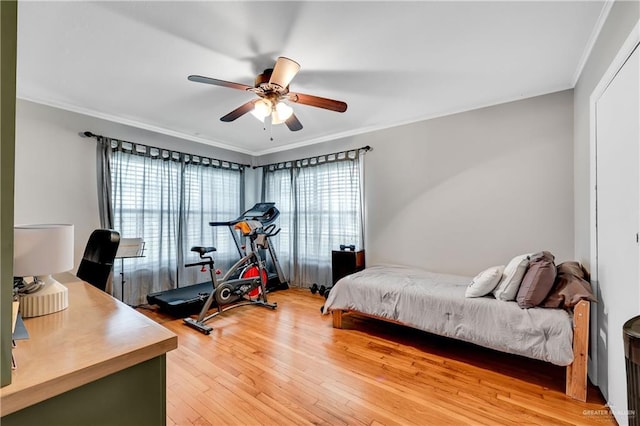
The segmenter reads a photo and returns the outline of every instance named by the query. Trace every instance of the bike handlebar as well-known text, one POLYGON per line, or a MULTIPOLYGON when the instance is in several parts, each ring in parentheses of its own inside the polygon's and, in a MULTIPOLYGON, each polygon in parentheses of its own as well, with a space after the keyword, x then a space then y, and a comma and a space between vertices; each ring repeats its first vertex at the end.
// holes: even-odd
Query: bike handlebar
POLYGON ((263 234, 267 237, 272 237, 277 235, 281 230, 281 228, 278 228, 277 231, 273 232, 273 228, 274 229, 276 225, 275 224, 271 224, 269 225, 263 229, 263 234))
POLYGON ((278 228, 278 230, 272 233, 267 234, 268 237, 272 237, 278 235, 280 233, 281 229, 282 228, 278 228))
POLYGON ((186 264, 183 266, 187 267, 198 266, 207 265, 211 265, 214 263, 213 260, 208 260, 206 261, 197 262, 193 263, 186 264))

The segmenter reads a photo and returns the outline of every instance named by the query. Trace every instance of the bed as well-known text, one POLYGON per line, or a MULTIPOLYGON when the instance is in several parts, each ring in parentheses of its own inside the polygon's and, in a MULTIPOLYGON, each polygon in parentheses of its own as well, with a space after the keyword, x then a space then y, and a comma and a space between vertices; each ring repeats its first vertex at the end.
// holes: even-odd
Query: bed
POLYGON ((354 313, 400 324, 443 336, 458 339, 496 350, 532 358, 567 367, 566 394, 575 399, 586 401, 586 386, 589 308, 589 301, 583 300, 574 307, 573 312, 562 309, 537 308, 521 309, 517 303, 498 300, 492 297, 466 298, 465 291, 471 281, 470 277, 436 273, 415 268, 393 265, 371 267, 343 278, 333 287, 322 310, 324 314, 332 313, 334 328, 342 328, 342 316, 346 313, 354 313))

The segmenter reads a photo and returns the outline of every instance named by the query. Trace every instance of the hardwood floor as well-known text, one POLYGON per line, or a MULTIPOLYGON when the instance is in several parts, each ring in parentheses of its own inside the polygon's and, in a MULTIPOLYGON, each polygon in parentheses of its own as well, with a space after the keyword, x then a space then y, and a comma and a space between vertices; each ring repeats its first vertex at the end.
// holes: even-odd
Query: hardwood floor
POLYGON ((586 404, 564 396, 565 369, 534 360, 505 354, 372 319, 345 316, 343 330, 332 329, 331 316, 320 316, 320 307, 325 299, 306 290, 290 289, 269 294, 269 300, 279 303, 276 311, 255 307, 243 307, 227 312, 207 323, 215 329, 208 337, 182 324, 182 320, 144 309, 139 310, 178 334, 179 348, 167 354, 167 425, 288 425, 311 424, 340 425, 439 425, 443 424, 482 425, 535 424, 544 425, 615 424, 597 388, 590 385, 586 404))

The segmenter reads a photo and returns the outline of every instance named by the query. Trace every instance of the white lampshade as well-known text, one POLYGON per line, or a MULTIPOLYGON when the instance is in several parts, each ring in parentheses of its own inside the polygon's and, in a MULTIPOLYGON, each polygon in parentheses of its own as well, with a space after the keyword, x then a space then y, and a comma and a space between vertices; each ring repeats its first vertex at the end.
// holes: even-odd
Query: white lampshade
POLYGON ((20 295, 20 307, 23 317, 31 317, 44 315, 62 310, 68 307, 68 292, 67 288, 52 278, 51 274, 63 272, 73 269, 74 263, 74 225, 62 224, 39 224, 14 226, 14 265, 13 276, 20 277, 34 277, 34 282, 42 282, 42 288, 34 292, 20 295))
POLYGON ((280 124, 285 122, 293 113, 293 109, 289 106, 283 102, 279 102, 276 107, 272 114, 272 124, 280 124))
POLYGON ((293 78, 298 72, 301 66, 296 62, 288 58, 284 57, 279 57, 275 65, 270 78, 269 83, 274 84, 284 89, 287 87, 293 78))
POLYGON ((264 99, 260 99, 254 103, 254 109, 251 110, 251 114, 259 120, 262 121, 270 114, 272 109, 271 104, 268 100, 264 99))
POLYGON ((74 268, 74 225, 56 224, 39 224, 37 225, 22 225, 14 227, 14 270, 13 275, 19 277, 48 275, 68 271, 74 268))
POLYGON ((288 119, 292 114, 293 112, 293 108, 283 102, 279 102, 276 106, 276 109, 280 118, 284 120, 288 119))

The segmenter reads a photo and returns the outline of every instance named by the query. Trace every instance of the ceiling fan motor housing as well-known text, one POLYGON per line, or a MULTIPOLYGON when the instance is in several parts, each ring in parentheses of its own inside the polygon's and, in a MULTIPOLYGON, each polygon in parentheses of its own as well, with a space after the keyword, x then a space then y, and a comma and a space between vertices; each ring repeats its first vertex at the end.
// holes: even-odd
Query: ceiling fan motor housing
POLYGON ((271 67, 270 69, 266 69, 260 74, 256 76, 254 88, 258 88, 262 86, 260 85, 267 85, 269 81, 272 74, 273 70, 271 67))
POLYGON ((273 72, 273 68, 269 68, 264 70, 261 74, 257 75, 254 86, 256 89, 260 89, 264 95, 267 95, 274 92, 280 94, 285 94, 289 92, 289 86, 283 88, 277 85, 270 84, 270 80, 273 72))

